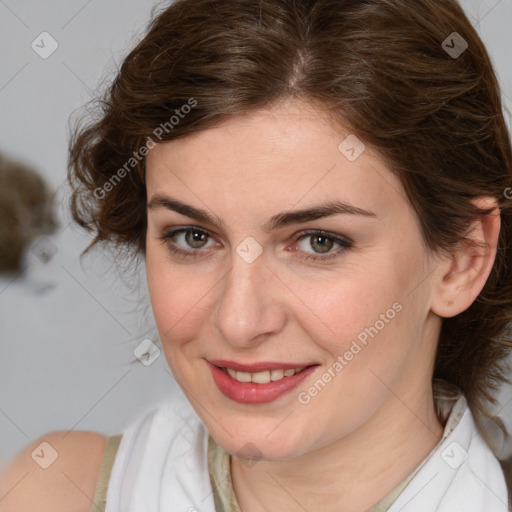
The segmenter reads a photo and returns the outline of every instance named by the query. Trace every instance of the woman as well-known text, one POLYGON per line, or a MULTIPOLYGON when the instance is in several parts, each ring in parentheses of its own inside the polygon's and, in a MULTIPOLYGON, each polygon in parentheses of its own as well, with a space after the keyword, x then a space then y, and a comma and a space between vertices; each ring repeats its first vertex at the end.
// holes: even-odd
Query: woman
POLYGON ((497 83, 486 49, 454 0, 291 1, 287 0, 179 0, 156 17, 146 36, 127 57, 103 103, 101 117, 77 129, 70 148, 70 182, 73 188, 72 210, 76 221, 95 235, 93 244, 108 244, 144 257, 151 301, 164 355, 185 398, 161 406, 109 440, 94 433, 48 434, 18 456, 4 476, 4 511, 37 510, 176 511, 405 511, 506 511, 508 496, 503 472, 482 427, 489 423, 488 403, 503 377, 503 358, 509 353, 512 303, 510 188, 512 184, 512 154, 497 83), (47 470, 34 473, 30 455, 45 440, 60 456, 47 470))

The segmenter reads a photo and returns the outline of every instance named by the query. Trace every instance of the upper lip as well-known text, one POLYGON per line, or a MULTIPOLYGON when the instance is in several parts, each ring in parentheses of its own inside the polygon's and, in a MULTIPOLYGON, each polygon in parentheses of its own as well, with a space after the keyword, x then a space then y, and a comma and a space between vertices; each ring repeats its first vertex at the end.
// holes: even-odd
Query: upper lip
POLYGON ((270 370, 284 369, 282 370, 301 368, 311 366, 315 363, 294 363, 272 362, 258 362, 250 364, 244 364, 228 360, 208 360, 209 363, 220 368, 227 368, 242 372, 253 373, 270 370))

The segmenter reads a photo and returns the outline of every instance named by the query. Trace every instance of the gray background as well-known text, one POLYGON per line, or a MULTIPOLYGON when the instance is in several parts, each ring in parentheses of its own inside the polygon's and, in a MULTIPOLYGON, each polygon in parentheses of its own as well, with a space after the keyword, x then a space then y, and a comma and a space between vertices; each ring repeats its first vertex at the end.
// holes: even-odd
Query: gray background
MULTIPOLYGON (((107 254, 99 252, 81 261, 78 256, 88 243, 87 237, 71 224, 65 207, 66 191, 65 183, 69 116, 91 98, 101 81, 109 80, 124 56, 142 34, 154 6, 167 4, 150 0, 0 0, 0 150, 37 168, 58 192, 60 228, 49 238, 56 252, 48 263, 41 261, 35 252, 28 252, 23 275, 0 278, 0 463, 6 461, 30 441, 50 430, 92 430, 110 434, 118 433, 134 418, 176 392, 176 386, 162 354, 148 367, 134 358, 133 350, 146 338, 157 340, 146 292, 143 268, 136 269, 130 277, 123 276, 107 254), (31 47, 31 42, 44 31, 50 33, 60 47, 47 59, 42 59, 31 47)), ((512 109, 512 67, 510 55, 512 47, 512 0, 465 0, 461 1, 487 46, 496 65, 508 110, 512 109)), ((500 396, 499 414, 512 428, 512 390, 504 387, 500 396)))

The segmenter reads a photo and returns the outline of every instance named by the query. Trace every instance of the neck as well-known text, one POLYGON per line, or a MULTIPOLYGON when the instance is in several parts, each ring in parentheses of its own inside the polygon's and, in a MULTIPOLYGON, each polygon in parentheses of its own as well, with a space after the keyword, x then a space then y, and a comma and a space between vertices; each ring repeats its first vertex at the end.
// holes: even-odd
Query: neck
POLYGON ((233 456, 231 470, 234 489, 241 508, 244 512, 262 512, 272 510, 286 510, 291 512, 308 510, 337 511, 367 510, 377 503, 405 479, 435 447, 441 438, 443 429, 435 413, 433 397, 429 386, 428 396, 408 397, 401 401, 394 394, 370 420, 348 436, 328 445, 290 460, 260 461, 250 467, 233 456))

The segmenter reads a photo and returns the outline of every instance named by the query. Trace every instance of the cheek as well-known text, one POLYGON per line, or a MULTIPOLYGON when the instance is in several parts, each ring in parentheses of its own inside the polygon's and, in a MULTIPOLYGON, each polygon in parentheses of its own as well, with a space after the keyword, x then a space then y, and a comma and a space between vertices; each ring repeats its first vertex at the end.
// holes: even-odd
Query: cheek
POLYGON ((166 351, 190 341, 197 335, 199 330, 205 323, 205 318, 215 283, 214 277, 192 271, 192 267, 183 266, 181 272, 161 255, 162 251, 148 246, 146 256, 146 272, 149 292, 153 313, 163 347, 166 351))
POLYGON ((328 285, 328 290, 308 296, 307 304, 311 312, 318 313, 315 315, 310 313, 308 330, 313 330, 319 323, 323 324, 319 333, 324 333, 327 341, 337 353, 343 352, 350 345, 350 341, 357 338, 360 333, 364 333, 366 328, 372 326, 380 319, 380 315, 386 313, 398 299, 393 282, 388 282, 389 273, 372 273, 371 268, 367 268, 348 278, 346 277, 338 281, 332 280, 328 285))
MULTIPOLYGON (((330 281, 323 292, 319 290, 308 295, 307 303, 309 311, 307 315, 296 315, 296 319, 315 342, 319 346, 325 351, 326 363, 330 366, 338 361, 336 376, 342 374, 355 385, 363 380, 375 380, 375 376, 367 370, 372 367, 376 374, 389 374, 401 366, 408 356, 409 351, 414 350, 414 340, 419 337, 418 327, 423 313, 421 305, 417 303, 418 295, 409 293, 417 283, 418 267, 421 261, 406 262, 391 250, 387 254, 380 252, 379 257, 356 269, 351 273, 330 281)), ((421 303, 425 298, 419 297, 421 303)))

